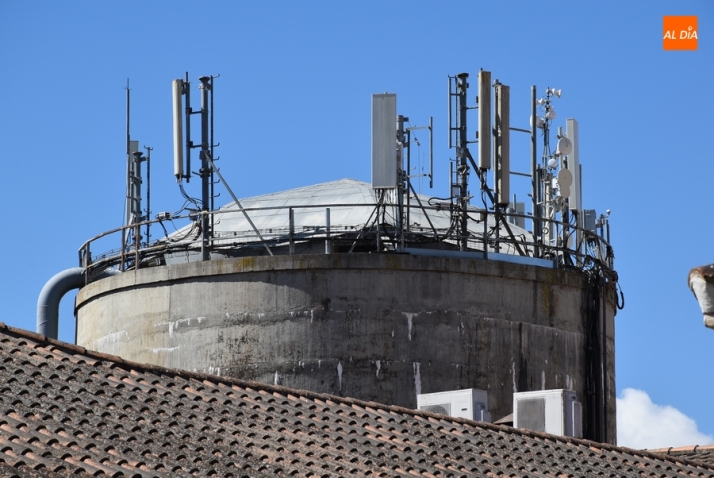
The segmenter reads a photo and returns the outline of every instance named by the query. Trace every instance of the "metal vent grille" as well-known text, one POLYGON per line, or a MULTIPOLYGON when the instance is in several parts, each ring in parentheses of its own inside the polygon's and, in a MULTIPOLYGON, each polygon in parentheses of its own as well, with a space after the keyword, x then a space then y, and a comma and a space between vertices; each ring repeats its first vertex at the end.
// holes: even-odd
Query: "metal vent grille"
POLYGON ((444 404, 427 405, 420 407, 420 410, 428 411, 433 413, 437 413, 446 415, 450 415, 450 410, 451 406, 450 403, 442 403, 444 404))
POLYGON ((545 432, 545 398, 533 398, 529 399, 517 400, 517 413, 518 423, 514 424, 519 428, 523 428, 531 430, 545 432))

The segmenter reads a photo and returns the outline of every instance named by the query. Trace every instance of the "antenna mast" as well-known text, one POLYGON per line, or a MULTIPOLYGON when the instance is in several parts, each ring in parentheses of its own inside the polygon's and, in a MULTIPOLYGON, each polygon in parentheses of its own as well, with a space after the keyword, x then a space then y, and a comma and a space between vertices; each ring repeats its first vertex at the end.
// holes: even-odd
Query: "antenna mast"
POLYGON ((209 104, 208 93, 211 88, 212 79, 208 76, 199 77, 201 94, 201 169, 199 171, 202 183, 202 214, 201 219, 202 241, 202 257, 204 261, 210 260, 210 239, 211 235, 209 215, 208 215, 211 198, 209 193, 211 178, 211 169, 208 160, 211 151, 209 145, 209 104))
MULTIPOLYGON (((124 225, 127 226, 143 220, 141 205, 141 187, 142 181, 141 166, 141 162, 145 160, 139 150, 138 141, 132 141, 130 134, 130 95, 129 80, 127 80, 126 93, 126 161, 127 163, 126 178, 125 214, 124 225)), ((125 244, 129 244, 130 230, 125 230, 125 244)), ((134 241, 137 247, 140 241, 140 237, 134 237, 134 241)))
POLYGON ((213 180, 212 155, 214 146, 213 139, 213 97, 212 93, 214 76, 199 76, 201 96, 201 111, 193 111, 190 104, 190 83, 186 72, 186 80, 178 79, 173 81, 174 151, 174 174, 179 185, 184 178, 189 183, 191 175, 190 153, 193 148, 200 148, 199 156, 201 163, 199 174, 201 181, 201 210, 200 221, 202 238, 201 245, 202 261, 210 260, 210 253, 213 222, 208 213, 213 210, 213 180), (192 114, 201 114, 201 140, 200 145, 196 146, 191 139, 190 125, 192 114), (186 134, 185 142, 186 154, 186 160, 184 169, 184 121, 186 134), (186 95, 185 109, 181 98, 186 95), (184 108, 185 122, 180 112, 184 108), (209 91, 211 95, 209 101, 209 91))

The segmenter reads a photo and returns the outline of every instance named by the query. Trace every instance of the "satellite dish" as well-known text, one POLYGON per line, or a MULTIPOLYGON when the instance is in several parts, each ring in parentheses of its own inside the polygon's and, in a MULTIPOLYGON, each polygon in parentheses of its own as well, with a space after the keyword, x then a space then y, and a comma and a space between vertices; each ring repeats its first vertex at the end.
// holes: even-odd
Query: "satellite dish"
MULTIPOLYGON (((537 116, 536 117, 535 124, 536 128, 542 129, 544 125, 544 121, 541 117, 537 116)), ((531 129, 533 126, 533 116, 532 115, 530 121, 531 129)))
POLYGON ((558 140, 556 154, 561 155, 569 155, 572 151, 572 143, 567 137, 563 136, 558 140))
POLYGON ((546 113, 545 118, 549 120, 555 119, 556 115, 554 108, 550 107, 546 113))
POLYGON ((554 169, 557 165, 557 160, 553 158, 549 159, 547 164, 548 168, 554 169))

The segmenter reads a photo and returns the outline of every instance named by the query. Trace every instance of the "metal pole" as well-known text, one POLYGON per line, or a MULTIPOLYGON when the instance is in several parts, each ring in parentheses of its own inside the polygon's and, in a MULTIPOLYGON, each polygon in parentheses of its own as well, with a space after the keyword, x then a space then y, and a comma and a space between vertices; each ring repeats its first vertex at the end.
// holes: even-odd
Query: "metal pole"
POLYGON ((294 236, 294 211, 292 207, 289 210, 289 254, 292 255, 295 253, 294 236))
POLYGON ((499 253, 499 239, 500 225, 499 221, 500 217, 499 213, 500 211, 499 201, 501 184, 500 175, 503 174, 501 159, 501 134, 502 130, 501 125, 500 107, 499 98, 499 81, 495 79, 494 86, 494 103, 496 106, 496 121, 495 128, 496 134, 492 146, 492 156, 495 162, 494 173, 494 193, 495 197, 494 206, 495 237, 494 252, 499 253))
POLYGON ((210 239, 211 235, 210 226, 210 219, 208 215, 210 201, 209 186, 211 175, 211 169, 208 163, 209 147, 209 110, 208 93, 211 87, 210 82, 210 77, 203 76, 198 79, 201 83, 199 87, 201 91, 201 164, 200 175, 202 182, 202 214, 201 218, 202 230, 202 260, 206 261, 210 259, 210 239))
POLYGON ((606 305, 607 283, 606 279, 603 276, 602 283, 602 350, 602 391, 602 404, 603 408, 602 417, 602 442, 607 443, 608 441, 607 427, 608 415, 608 393, 607 358, 607 312, 606 305))
POLYGON ((429 123, 430 139, 430 188, 433 188, 433 117, 430 117, 429 123))
MULTIPOLYGON (((531 86, 531 116, 532 120, 531 131, 531 167, 532 189, 532 213, 533 217, 532 222, 533 229, 532 231, 534 243, 538 243, 541 229, 540 220, 539 202, 540 180, 538 171, 536 135, 537 128, 536 123, 536 85, 531 86)), ((540 252, 538 246, 534 246, 534 257, 540 257, 540 252)))
POLYGON ((412 169, 412 132, 408 128, 407 133, 407 172, 405 176, 407 183, 406 191, 407 195, 407 213, 406 228, 403 223, 402 226, 399 230, 401 234, 402 238, 402 250, 404 247, 404 231, 409 229, 409 223, 411 220, 411 194, 409 194, 409 186, 411 185, 412 181, 409 175, 412 169))
MULTIPOLYGON (((130 200, 131 192, 131 166, 133 158, 132 159, 130 144, 130 98, 129 79, 127 79, 126 94, 126 187, 125 210, 125 216, 124 225, 128 225, 130 220, 131 198, 130 200)), ((128 230, 122 232, 122 234, 128 234, 128 230)))
POLYGON ((134 269, 135 271, 139 269, 139 264, 140 260, 139 253, 139 240, 138 242, 139 232, 140 227, 137 223, 134 227, 135 245, 135 260, 134 269))
POLYGON ((124 272, 125 259, 125 255, 126 239, 128 233, 128 229, 126 227, 122 229, 121 239, 121 243, 120 266, 120 272, 124 272))
POLYGON ((150 244, 150 229, 151 219, 150 196, 150 155, 153 148, 146 147, 147 152, 147 156, 146 160, 147 164, 147 176, 146 199, 147 208, 146 211, 147 213, 146 218, 147 222, 146 229, 147 239, 146 241, 147 245, 150 244))
POLYGON ((397 141, 401 148, 402 156, 398 158, 399 162, 398 166, 398 174, 397 195, 398 207, 397 230, 403 244, 404 226, 404 221, 405 217, 404 210, 404 203, 405 181, 409 184, 410 158, 409 132, 407 132, 407 139, 405 139, 404 122, 409 120, 401 115, 397 115, 397 141), (405 172, 404 168, 403 154, 405 146, 407 149, 407 167, 405 172))
MULTIPOLYGON (((210 123, 209 146, 212 160, 215 156, 214 155, 214 102, 213 75, 210 78, 210 123)), ((214 175, 213 170, 211 167, 210 176, 210 210, 213 211, 215 206, 214 199, 214 175)), ((214 215, 211 215, 211 230, 213 230, 214 224, 214 215)))
POLYGON ((468 73, 461 73, 457 75, 458 80, 457 83, 459 107, 459 144, 457 154, 459 161, 458 173, 460 174, 460 190, 461 216, 461 233, 460 250, 465 251, 468 245, 468 218, 467 211, 468 201, 467 197, 468 193, 468 168, 466 151, 467 147, 467 103, 468 73))
POLYGON ((330 208, 326 208, 325 214, 326 216, 326 232, 325 249, 325 253, 327 254, 331 254, 332 252, 331 242, 330 235, 331 231, 330 230, 330 208))
POLYGON ((192 112, 190 100, 190 84, 188 74, 186 71, 186 78, 184 82, 184 87, 186 98, 185 112, 186 134, 186 169, 184 177, 186 178, 187 183, 190 182, 191 172, 191 149, 193 148, 193 144, 191 140, 191 116, 192 112))

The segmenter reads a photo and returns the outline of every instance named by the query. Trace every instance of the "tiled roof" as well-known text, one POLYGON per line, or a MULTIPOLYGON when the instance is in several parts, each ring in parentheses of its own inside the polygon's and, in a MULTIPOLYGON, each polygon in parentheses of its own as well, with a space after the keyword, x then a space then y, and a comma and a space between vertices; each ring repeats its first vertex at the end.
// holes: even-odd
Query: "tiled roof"
POLYGON ((714 467, 714 445, 701 446, 697 445, 693 446, 664 448, 650 451, 654 452, 677 457, 682 457, 694 461, 705 464, 711 467, 714 467))
POLYGON ((683 476, 714 477, 714 467, 681 458, 521 430, 396 407, 208 375, 133 363, 0 324, 0 475, 5 476, 234 476, 427 476, 566 476, 649 476, 666 477, 683 476))

